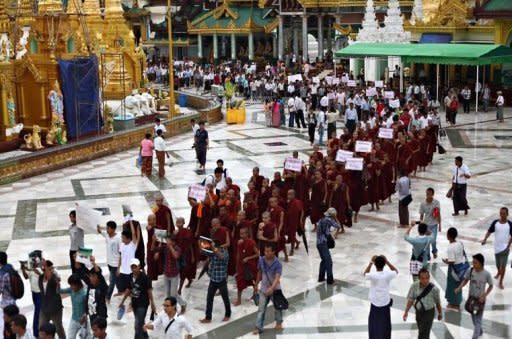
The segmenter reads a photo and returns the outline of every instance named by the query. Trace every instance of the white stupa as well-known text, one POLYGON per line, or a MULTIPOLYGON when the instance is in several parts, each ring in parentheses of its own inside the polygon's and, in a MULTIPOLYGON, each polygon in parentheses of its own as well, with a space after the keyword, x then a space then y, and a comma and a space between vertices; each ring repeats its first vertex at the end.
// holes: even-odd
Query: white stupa
POLYGON ((401 12, 398 0, 389 0, 388 5, 387 14, 384 21, 384 27, 380 29, 382 36, 384 41, 390 43, 410 43, 411 37, 411 32, 404 31, 403 24, 403 19, 401 16, 401 12))
POLYGON ((381 42, 381 35, 375 13, 374 5, 372 0, 368 0, 365 13, 363 22, 362 23, 362 27, 359 31, 357 37, 358 42, 381 42))
POLYGON ((423 21, 424 17, 423 8, 423 0, 414 0, 414 3, 410 21, 410 22, 413 26, 416 22, 420 22, 423 21))

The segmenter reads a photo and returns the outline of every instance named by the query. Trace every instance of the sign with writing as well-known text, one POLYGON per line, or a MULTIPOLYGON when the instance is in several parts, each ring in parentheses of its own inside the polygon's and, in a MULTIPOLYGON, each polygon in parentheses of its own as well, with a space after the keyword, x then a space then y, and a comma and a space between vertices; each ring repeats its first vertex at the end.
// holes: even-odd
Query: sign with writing
POLYGON ((363 158, 348 158, 347 160, 346 158, 345 168, 346 170, 361 171, 363 170, 363 158))
POLYGON ((372 142, 370 141, 364 141, 358 140, 356 141, 355 150, 357 152, 367 153, 371 152, 372 148, 372 142))
POLYGON ((343 83, 347 83, 349 80, 348 76, 342 76, 341 78, 341 82, 343 83))
POLYGON ((204 201, 206 196, 206 187, 199 184, 195 184, 189 187, 188 196, 190 198, 192 198, 199 202, 202 201, 204 201))
POLYGON ((296 158, 290 157, 285 160, 285 169, 290 170, 296 172, 300 172, 302 169, 302 160, 296 158))
POLYGON ((341 162, 345 162, 347 158, 352 158, 353 156, 353 152, 342 150, 338 150, 336 156, 336 161, 341 162))
POLYGON ((288 83, 295 83, 295 81, 302 81, 302 76, 301 74, 297 74, 295 75, 289 75, 288 78, 288 83))
POLYGON ((379 132, 378 136, 379 138, 388 139, 393 139, 393 129, 391 128, 379 128, 379 132))
POLYGON ((376 80, 375 83, 375 87, 382 88, 384 87, 384 85, 382 80, 376 80))
POLYGON ((101 225, 101 220, 102 212, 97 210, 80 205, 76 203, 76 222, 77 226, 85 231, 88 230, 88 231, 97 232, 97 225, 101 225))
POLYGON ((356 81, 354 80, 348 80, 347 82, 347 86, 352 87, 356 87, 356 81))
POLYGON ((394 99, 395 95, 394 91, 385 91, 384 93, 384 97, 387 99, 394 99))
POLYGON ((400 107, 400 100, 398 99, 394 100, 390 100, 389 102, 389 106, 392 108, 396 108, 395 109, 400 107))
POLYGON ((369 97, 377 96, 377 92, 376 88, 372 87, 366 89, 366 96, 369 97))

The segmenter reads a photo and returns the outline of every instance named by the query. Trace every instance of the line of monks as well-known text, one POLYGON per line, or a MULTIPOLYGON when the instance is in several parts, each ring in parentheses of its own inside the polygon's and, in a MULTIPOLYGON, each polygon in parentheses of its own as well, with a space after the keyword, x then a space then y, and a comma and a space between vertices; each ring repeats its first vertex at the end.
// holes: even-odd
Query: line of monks
MULTIPOLYGON (((403 169, 409 174, 422 170, 431 162, 437 145, 437 126, 430 125, 418 131, 413 126, 409 132, 398 120, 392 125, 394 132, 394 139, 378 139, 378 127, 364 129, 358 128, 352 135, 345 129, 339 138, 333 137, 328 142, 326 154, 322 153, 315 144, 307 166, 303 161, 301 171, 286 170, 274 173, 273 181, 260 175, 259 168, 255 167, 247 185, 248 190, 241 200, 240 187, 232 182, 232 178, 226 178, 226 187, 218 191, 214 190, 216 183, 207 185, 207 193, 204 201, 189 200, 191 208, 188 226, 183 218, 177 218, 175 229, 170 209, 162 203, 162 199, 157 199, 157 204, 153 210, 154 214, 148 218, 148 239, 152 239, 155 228, 168 230, 174 233, 185 262, 184 267, 181 271, 180 294, 186 280, 188 288, 196 277, 198 264, 207 258, 200 253, 198 239, 202 236, 216 240, 229 251, 228 275, 236 275, 238 297, 235 306, 240 304, 242 291, 249 287, 254 287, 258 255, 262 255, 265 243, 274 243, 278 253, 283 252, 285 262, 301 244, 297 236, 305 236, 305 219, 309 217, 314 229, 328 207, 336 208, 338 221, 342 227, 339 233, 345 232, 343 226, 351 227, 356 222, 361 206, 371 205, 370 211, 379 210, 379 204, 391 199, 395 191, 395 182, 398 171, 403 169), (354 153, 354 157, 363 157, 364 166, 362 171, 345 170, 343 163, 335 161, 337 150, 354 151, 356 140, 372 141, 371 153, 354 153)), ((150 240, 146 248, 148 276, 155 280, 163 273, 162 262, 154 260, 150 240)), ((144 244, 136 255, 139 259, 144 250, 144 244)), ((293 157, 298 158, 298 152, 294 151, 293 157)))

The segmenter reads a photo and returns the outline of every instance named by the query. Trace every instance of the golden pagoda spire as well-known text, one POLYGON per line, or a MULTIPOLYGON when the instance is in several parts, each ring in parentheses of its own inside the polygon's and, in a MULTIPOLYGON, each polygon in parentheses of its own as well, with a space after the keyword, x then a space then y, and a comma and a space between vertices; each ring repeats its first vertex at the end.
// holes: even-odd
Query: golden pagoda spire
POLYGON ((39 14, 41 14, 54 13, 63 12, 63 5, 61 1, 59 0, 40 0, 38 4, 38 10, 39 14))
POLYGON ((106 18, 123 18, 123 22, 124 22, 124 18, 123 16, 124 12, 122 8, 121 1, 119 0, 105 0, 105 12, 106 18))
POLYGON ((9 21, 7 13, 5 4, 5 0, 0 0, 0 33, 4 33, 9 31, 9 21))
MULTIPOLYGON (((83 1, 82 6, 84 14, 94 16, 99 16, 100 10, 99 0, 87 0, 83 1)), ((81 3, 81 1, 78 2, 81 3)))
POLYGON ((18 22, 20 26, 29 26, 34 20, 34 15, 31 0, 17 0, 18 4, 17 5, 19 10, 18 11, 18 22))

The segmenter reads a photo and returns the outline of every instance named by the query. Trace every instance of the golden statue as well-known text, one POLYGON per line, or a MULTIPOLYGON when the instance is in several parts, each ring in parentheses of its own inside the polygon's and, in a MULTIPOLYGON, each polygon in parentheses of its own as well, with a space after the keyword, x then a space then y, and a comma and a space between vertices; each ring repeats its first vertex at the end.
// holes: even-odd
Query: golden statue
POLYGON ((112 108, 108 105, 106 105, 104 111, 105 124, 104 129, 106 133, 113 133, 114 131, 113 123, 114 121, 113 117, 112 108))
POLYGON ((32 149, 39 150, 43 148, 41 141, 41 137, 40 135, 41 129, 38 125, 34 125, 33 128, 33 132, 25 135, 24 138, 25 143, 24 147, 27 149, 32 149))

